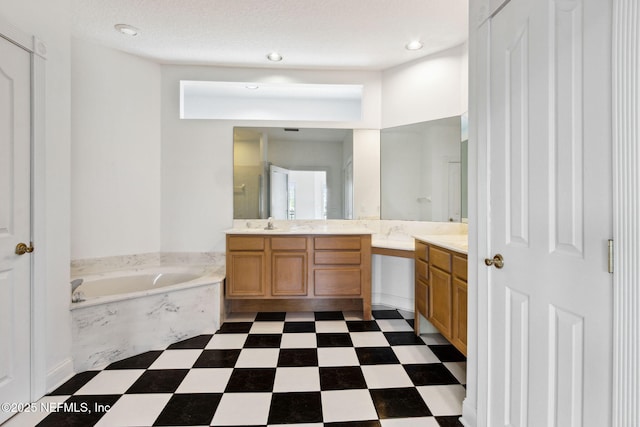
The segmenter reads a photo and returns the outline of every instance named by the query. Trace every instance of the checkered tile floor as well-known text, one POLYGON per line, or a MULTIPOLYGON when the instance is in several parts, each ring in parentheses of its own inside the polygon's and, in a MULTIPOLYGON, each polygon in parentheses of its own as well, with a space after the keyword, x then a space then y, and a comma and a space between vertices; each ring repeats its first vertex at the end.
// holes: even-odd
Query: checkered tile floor
POLYGON ((28 419, 19 417, 36 414, 22 414, 9 422, 13 425, 63 426, 260 426, 273 425, 342 426, 461 426, 458 420, 465 391, 465 358, 438 334, 416 337, 412 331, 413 319, 405 318, 398 310, 374 310, 374 321, 362 321, 358 313, 335 312, 234 314, 215 335, 201 335, 174 344, 163 350, 151 351, 114 363, 100 371, 89 371, 78 374, 42 400, 52 402, 65 402, 65 409, 43 415, 31 424, 18 424, 28 419))

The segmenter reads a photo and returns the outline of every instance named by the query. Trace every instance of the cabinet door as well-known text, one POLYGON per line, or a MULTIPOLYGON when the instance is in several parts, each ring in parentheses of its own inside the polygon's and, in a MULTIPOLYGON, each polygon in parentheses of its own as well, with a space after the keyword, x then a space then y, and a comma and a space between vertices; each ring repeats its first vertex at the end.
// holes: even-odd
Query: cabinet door
POLYGON ((453 279, 453 322, 452 339, 451 341, 465 356, 467 352, 467 283, 458 279, 453 279))
POLYGON ((227 296, 232 297, 246 297, 265 296, 265 257, 264 252, 228 252, 227 279, 227 296))
POLYGON ((433 267, 429 267, 430 274, 429 287, 429 321, 449 340, 452 335, 452 278, 450 274, 433 267))
POLYGON ((271 293, 274 296, 298 296, 307 295, 307 253, 272 252, 272 270, 271 293))
POLYGON ((415 285, 416 286, 415 293, 416 311, 421 314, 426 318, 428 318, 428 288, 427 283, 421 280, 416 280, 415 285))

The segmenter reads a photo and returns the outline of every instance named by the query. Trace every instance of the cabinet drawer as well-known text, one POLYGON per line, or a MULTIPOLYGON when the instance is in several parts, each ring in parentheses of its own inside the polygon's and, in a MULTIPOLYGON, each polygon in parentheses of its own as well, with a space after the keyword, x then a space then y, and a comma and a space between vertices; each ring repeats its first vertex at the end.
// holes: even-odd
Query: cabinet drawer
POLYGON ((359 296, 361 293, 361 273, 360 269, 323 269, 314 271, 314 293, 318 296, 359 296))
POLYGON ((228 250, 232 251, 253 250, 264 250, 265 246, 265 240, 263 237, 247 236, 230 236, 228 239, 228 250))
POLYGON ((418 259, 415 262, 416 274, 416 278, 422 280, 426 282, 428 282, 429 276, 428 269, 428 265, 425 261, 418 259))
POLYGON ((450 273, 452 271, 451 260, 451 254, 446 251, 430 245, 429 250, 429 255, 430 265, 440 268, 442 270, 450 273))
POLYGON ((329 252, 315 252, 314 257, 314 263, 317 265, 359 265, 361 261, 361 257, 360 252, 346 252, 333 251, 329 252))
POLYGON ((453 257, 453 275, 467 282, 467 258, 455 255, 453 257))
POLYGON ((314 237, 314 248, 317 250, 361 250, 361 240, 359 236, 334 236, 330 237, 314 237))
POLYGON ((415 241, 415 255, 416 259, 420 259, 426 261, 424 262, 428 262, 428 245, 424 243, 419 241, 415 241))
POLYGON ((417 311, 421 314, 426 318, 428 318, 428 314, 427 310, 428 304, 427 297, 428 299, 428 287, 426 283, 420 280, 416 281, 415 295, 415 299, 417 311))
POLYGON ((306 250, 307 246, 307 239, 304 237, 271 237, 271 246, 272 250, 306 250))

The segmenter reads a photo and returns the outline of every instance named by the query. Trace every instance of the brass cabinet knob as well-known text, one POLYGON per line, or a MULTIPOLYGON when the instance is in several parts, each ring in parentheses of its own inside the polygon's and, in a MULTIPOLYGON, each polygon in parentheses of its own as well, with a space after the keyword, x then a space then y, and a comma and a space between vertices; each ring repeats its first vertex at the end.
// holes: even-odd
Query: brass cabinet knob
POLYGON ((497 254, 491 259, 487 258, 484 260, 486 265, 488 266, 492 266, 492 265, 498 269, 499 269, 503 268, 504 264, 504 260, 502 255, 501 254, 497 254))
POLYGON ((18 255, 23 255, 26 253, 31 253, 35 250, 34 249, 32 242, 30 242, 28 247, 26 243, 20 243, 16 246, 15 253, 18 255))

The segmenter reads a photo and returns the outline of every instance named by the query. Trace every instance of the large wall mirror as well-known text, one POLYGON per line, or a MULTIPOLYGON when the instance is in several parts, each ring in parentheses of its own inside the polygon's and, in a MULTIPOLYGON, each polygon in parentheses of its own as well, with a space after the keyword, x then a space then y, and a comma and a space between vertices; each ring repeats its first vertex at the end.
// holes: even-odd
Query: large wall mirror
POLYGON ((235 127, 234 132, 234 219, 255 219, 271 217, 275 219, 351 219, 353 210, 353 131, 348 129, 320 129, 257 127, 235 127))
POLYGON ((385 129, 381 133, 381 219, 433 221, 450 221, 459 222, 466 219, 467 175, 466 142, 462 143, 466 119, 463 115, 385 129))

